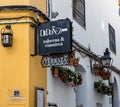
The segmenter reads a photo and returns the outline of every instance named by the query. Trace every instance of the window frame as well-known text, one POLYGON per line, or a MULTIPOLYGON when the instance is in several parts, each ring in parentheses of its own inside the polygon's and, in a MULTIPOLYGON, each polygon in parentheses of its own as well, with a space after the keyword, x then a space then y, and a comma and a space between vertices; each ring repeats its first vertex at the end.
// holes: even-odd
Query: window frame
MULTIPOLYGON (((73 3, 72 4, 73 4, 73 10, 72 11, 73 11, 73 14, 72 14, 73 15, 73 18, 81 26, 86 29, 85 0, 72 0, 73 3), (74 1, 78 2, 79 1, 81 4, 84 4, 82 5, 83 7, 82 9, 83 9, 82 12, 78 10, 77 6, 75 7, 74 1), (76 17, 78 17, 79 19, 76 19, 75 16, 76 15, 76 17), (84 11, 84 12, 83 11, 84 11), (83 13, 82 12, 83 12, 83 13)), ((80 5, 80 4, 79 4, 80 5)))
POLYGON ((115 29, 109 24, 108 23, 109 33, 109 47, 112 53, 113 52, 116 56, 116 42, 115 33, 115 29))

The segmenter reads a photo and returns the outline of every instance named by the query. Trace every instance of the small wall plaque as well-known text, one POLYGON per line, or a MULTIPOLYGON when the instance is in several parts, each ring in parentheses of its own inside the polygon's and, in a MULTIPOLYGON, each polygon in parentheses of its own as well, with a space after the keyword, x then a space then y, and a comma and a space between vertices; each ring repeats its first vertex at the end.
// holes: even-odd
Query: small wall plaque
POLYGON ((19 104, 17 105, 21 104, 25 104, 26 102, 26 98, 27 100, 26 95, 26 89, 8 89, 8 104, 19 104))

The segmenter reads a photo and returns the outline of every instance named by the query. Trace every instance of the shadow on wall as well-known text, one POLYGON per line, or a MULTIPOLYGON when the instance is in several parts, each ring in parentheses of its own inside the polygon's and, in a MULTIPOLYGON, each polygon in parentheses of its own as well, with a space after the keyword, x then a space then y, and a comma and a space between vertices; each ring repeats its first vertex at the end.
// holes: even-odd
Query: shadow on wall
MULTIPOLYGON (((76 87, 78 89, 76 90, 76 107, 84 107, 85 106, 84 103, 86 103, 84 101, 86 101, 86 97, 85 96, 86 96, 85 93, 83 93, 83 89, 85 91, 84 86, 82 87, 81 86, 76 87)), ((86 73, 86 71, 82 65, 78 65, 78 67, 75 67, 75 70, 76 72, 80 72, 80 73, 86 73)), ((85 85, 85 84, 84 84, 85 85)))

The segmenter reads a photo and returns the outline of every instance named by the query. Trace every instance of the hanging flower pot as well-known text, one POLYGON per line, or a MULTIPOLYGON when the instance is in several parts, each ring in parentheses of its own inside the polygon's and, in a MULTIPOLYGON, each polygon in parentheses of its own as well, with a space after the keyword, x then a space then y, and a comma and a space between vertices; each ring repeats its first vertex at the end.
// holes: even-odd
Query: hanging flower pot
POLYGON ((101 70, 95 69, 94 72, 95 76, 102 76, 103 75, 103 71, 101 70))
POLYGON ((58 75, 59 73, 57 68, 55 68, 54 71, 54 77, 58 77, 58 75))
POLYGON ((69 62, 67 63, 71 66, 73 66, 74 61, 75 57, 75 51, 72 51, 72 52, 68 54, 69 62))
POLYGON ((78 72, 71 71, 70 69, 61 67, 52 66, 51 68, 53 76, 55 77, 59 77, 61 81, 65 83, 66 84, 70 84, 72 86, 77 86, 81 84, 82 82, 82 77, 80 73, 78 72))
POLYGON ((52 73, 54 77, 58 77, 59 76, 59 72, 57 67, 54 66, 50 69, 52 69, 52 73))
POLYGON ((79 59, 77 58, 75 58, 73 64, 74 67, 77 67, 79 62, 79 59))
POLYGON ((105 95, 112 95, 113 94, 113 90, 112 86, 108 86, 100 80, 96 82, 94 82, 94 86, 95 90, 99 93, 101 93, 105 95))
POLYGON ((100 71, 96 69, 95 71, 94 69, 94 72, 95 76, 100 76, 100 71))
POLYGON ((102 76, 101 76, 103 80, 108 80, 110 78, 111 74, 111 72, 109 71, 103 71, 102 76))
POLYGON ((93 71, 96 77, 97 76, 101 76, 103 72, 103 65, 99 63, 95 63, 94 65, 93 63, 93 71))
POLYGON ((99 72, 99 76, 101 76, 101 78, 103 74, 103 70, 100 70, 99 72))
POLYGON ((69 65, 72 66, 73 66, 74 62, 74 58, 70 58, 69 61, 69 65))

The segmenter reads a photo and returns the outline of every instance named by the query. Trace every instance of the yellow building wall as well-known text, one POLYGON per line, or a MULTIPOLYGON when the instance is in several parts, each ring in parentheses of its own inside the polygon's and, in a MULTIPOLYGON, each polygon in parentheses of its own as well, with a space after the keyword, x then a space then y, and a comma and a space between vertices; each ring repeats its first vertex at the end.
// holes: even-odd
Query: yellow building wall
POLYGON ((46 14, 46 2, 48 1, 44 0, 30 0, 30 3, 29 4, 33 6, 38 8, 40 10, 45 14, 46 14))
POLYGON ((13 5, 29 5, 29 0, 0 0, 0 6, 13 5))
MULTIPOLYGON (((3 46, 0 46, 0 80, 0 94, 1 92, 0 99, 0 106, 3 107, 17 107, 13 104, 16 102, 11 102, 13 101, 9 99, 12 98, 13 94, 14 93, 10 91, 17 90, 26 90, 26 93, 25 91, 24 96, 26 99, 25 103, 20 106, 21 107, 27 107, 29 99, 28 100, 29 80, 29 49, 28 51, 29 43, 28 39, 29 40, 28 36, 29 28, 28 24, 21 24, 17 25, 11 25, 12 28, 14 32, 13 39, 13 46, 8 48, 4 48, 3 46)), ((0 30, 2 27, 4 26, 0 26, 0 30)))
MULTIPOLYGON (((35 103, 36 102, 34 96, 35 98, 35 87, 43 88, 45 91, 45 107, 46 107, 46 100, 47 84, 47 74, 46 70, 47 72, 46 68, 42 68, 41 63, 41 57, 39 56, 31 57, 30 55, 30 79, 31 77, 30 82, 30 86, 29 84, 30 88, 29 86, 30 89, 29 94, 30 96, 29 107, 34 107, 35 103)), ((36 7, 40 10, 45 14, 46 12, 46 0, 39 0, 33 1, 35 0, 30 0, 30 5, 36 7)), ((34 48, 32 44, 34 44, 34 35, 33 37, 34 33, 34 28, 31 28, 30 26, 30 33, 29 31, 30 35, 29 33, 30 39, 29 37, 30 41, 29 39, 30 47, 30 53, 34 53, 33 50, 34 48)), ((42 19, 41 22, 44 22, 42 19)), ((34 16, 33 14, 32 16, 34 16)))
MULTIPOLYGON (((30 94, 29 98, 30 102, 29 100, 29 107, 34 107, 36 101, 35 100, 35 89, 36 87, 41 88, 43 88, 45 91, 45 103, 46 105, 46 100, 47 84, 47 79, 46 81, 47 77, 47 72, 45 71, 47 71, 45 67, 44 69, 41 65, 41 56, 37 55, 39 56, 30 56, 29 61, 30 61, 29 65, 30 63, 29 70, 29 74, 30 78, 29 83, 29 96, 30 94)), ((30 50, 30 54, 33 54, 34 52, 34 44, 33 46, 34 42, 34 35, 33 37, 34 33, 34 28, 30 27, 29 32, 29 38, 30 50)))
MULTIPOLYGON (((1 45, 0 46, 0 92, 0 107, 35 107, 35 87, 41 87, 45 89, 45 106, 46 104, 46 91, 47 87, 46 78, 46 69, 44 68, 42 68, 40 61, 41 60, 41 56, 38 56, 32 57, 31 54, 34 54, 34 27, 31 27, 30 24, 26 23, 27 24, 11 24, 11 25, 13 32, 13 46, 11 47, 6 47, 6 48, 1 45), (21 98, 23 98, 22 100, 14 98, 14 91, 19 89, 21 98)), ((15 5, 23 5, 21 4, 28 5, 37 6, 37 8, 42 9, 43 9, 44 12, 46 12, 46 2, 42 2, 45 0, 37 0, 35 4, 34 1, 35 0, 17 0, 19 1, 13 0, 3 0, 5 1, 0 1, 0 6, 15 5)), ((31 12, 25 11, 12 11, 6 12, 8 11, 3 11, 1 12, 0 13, 0 18, 18 17, 21 16, 35 16, 33 17, 37 16, 31 12)), ((5 26, 6 25, 0 25, 0 29, 5 26)), ((1 41, 1 37, 0 35, 0 39, 1 41)))
POLYGON ((44 13, 46 13, 46 0, 0 0, 0 6, 14 5, 28 5, 36 7, 44 13))

